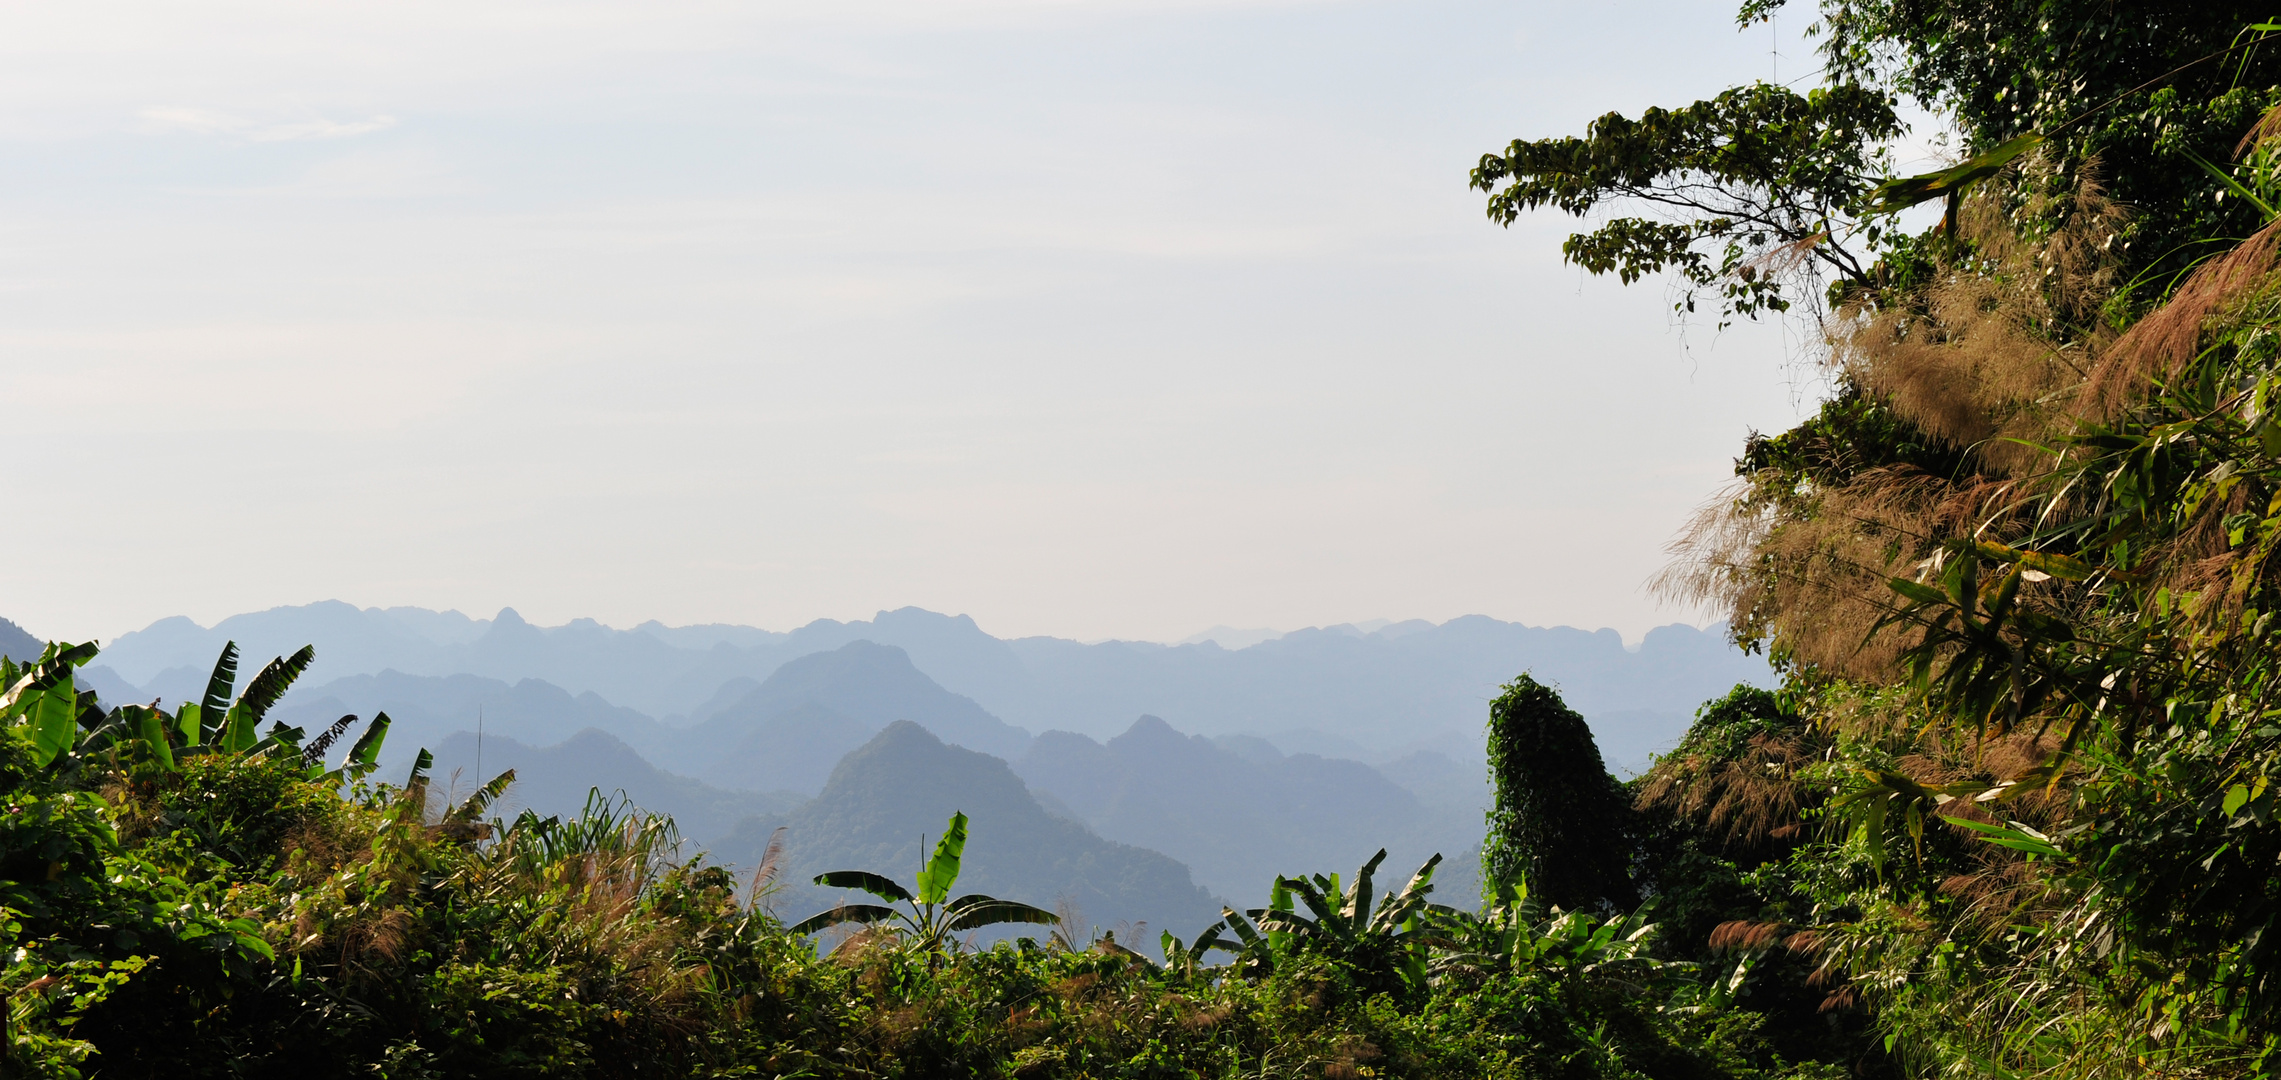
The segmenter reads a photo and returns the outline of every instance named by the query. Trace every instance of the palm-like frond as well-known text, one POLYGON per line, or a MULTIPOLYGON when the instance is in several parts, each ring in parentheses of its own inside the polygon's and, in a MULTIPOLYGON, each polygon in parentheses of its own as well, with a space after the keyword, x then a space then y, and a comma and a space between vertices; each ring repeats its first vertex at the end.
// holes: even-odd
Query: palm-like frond
POLYGON ((1358 870, 1352 886, 1342 889, 1338 876, 1278 877, 1269 907, 1249 913, 1260 934, 1232 910, 1225 911, 1225 923, 1242 943, 1240 969, 1262 973, 1281 957, 1295 953, 1323 953, 1341 958, 1391 985, 1420 991, 1429 979, 1425 951, 1437 940, 1425 917, 1440 909, 1425 900, 1432 890, 1431 877, 1442 858, 1438 853, 1419 868, 1402 891, 1380 903, 1376 899, 1375 875, 1388 854, 1382 849, 1358 870))

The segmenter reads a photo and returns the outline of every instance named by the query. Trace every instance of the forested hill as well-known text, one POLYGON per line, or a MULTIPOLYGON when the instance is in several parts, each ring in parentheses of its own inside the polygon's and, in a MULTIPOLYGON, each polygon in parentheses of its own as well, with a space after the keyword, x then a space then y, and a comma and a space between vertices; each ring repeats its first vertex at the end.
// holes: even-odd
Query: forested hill
POLYGON ((308 642, 322 642, 310 684, 363 674, 475 675, 511 683, 534 678, 660 719, 702 719, 792 660, 863 641, 899 647, 932 679, 1004 722, 1035 732, 1058 728, 1109 739, 1142 714, 1159 715, 1183 730, 1211 735, 1245 733, 1279 736, 1282 747, 1350 757, 1427 747, 1462 756, 1477 753, 1481 709, 1502 682, 1525 669, 1554 684, 1596 725, 1611 760, 1637 769, 1651 750, 1676 738, 1696 704, 1738 682, 1767 683, 1768 666, 1729 647, 1719 634, 1676 624, 1651 631, 1634 652, 1612 631, 1533 627, 1473 615, 1436 625, 1415 620, 1366 632, 1353 627, 1313 628, 1233 651, 1209 643, 1173 646, 1121 641, 1088 644, 1056 638, 996 639, 967 618, 905 608, 857 622, 818 621, 786 634, 731 626, 609 628, 585 619, 550 628, 533 627, 510 609, 489 620, 408 608, 379 609, 327 602, 234 616, 208 628, 174 617, 110 641, 90 679, 100 688, 171 701, 194 698, 224 641, 236 640, 249 657, 281 656, 308 642))

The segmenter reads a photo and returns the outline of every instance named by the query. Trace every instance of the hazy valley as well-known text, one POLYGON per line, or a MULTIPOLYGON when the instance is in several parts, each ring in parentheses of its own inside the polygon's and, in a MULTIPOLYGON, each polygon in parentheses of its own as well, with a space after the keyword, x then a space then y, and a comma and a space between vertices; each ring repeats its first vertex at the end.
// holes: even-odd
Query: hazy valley
POLYGON ((535 627, 507 609, 489 621, 418 609, 364 609, 328 602, 235 616, 208 628, 174 617, 111 641, 82 677, 109 702, 195 700, 224 642, 236 641, 251 666, 315 642, 317 661, 272 715, 315 732, 342 715, 392 717, 383 774, 405 771, 419 748, 433 750, 439 783, 462 792, 511 767, 518 778, 498 806, 575 817, 595 789, 673 818, 690 846, 748 873, 781 826, 787 885, 775 901, 792 918, 841 898, 802 882, 838 865, 915 866, 922 837, 958 809, 976 821, 970 871, 995 894, 1043 906, 1071 905, 1098 926, 1209 923, 1222 903, 1264 903, 1262 869, 1352 866, 1383 845, 1396 866, 1446 854, 1445 892, 1469 896, 1488 790, 1482 758, 1484 708, 1501 683, 1526 670, 1555 685, 1587 716, 1612 766, 1634 771, 1684 733, 1694 707, 1740 682, 1768 682, 1765 664, 1683 624, 1658 628, 1629 650, 1614 632, 1534 627, 1481 618, 1308 629, 1243 646, 992 638, 969 619, 907 608, 852 623, 821 620, 787 633, 736 626, 535 627))

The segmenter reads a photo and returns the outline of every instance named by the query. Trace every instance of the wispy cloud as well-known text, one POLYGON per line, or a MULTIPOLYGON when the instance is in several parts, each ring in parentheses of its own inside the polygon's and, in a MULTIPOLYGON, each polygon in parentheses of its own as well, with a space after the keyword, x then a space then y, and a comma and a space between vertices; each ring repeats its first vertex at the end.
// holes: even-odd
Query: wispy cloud
POLYGON ((354 137, 394 127, 398 123, 393 116, 379 115, 356 121, 338 121, 320 116, 285 122, 262 121, 212 109, 176 106, 147 108, 140 113, 144 120, 168 129, 233 136, 254 142, 271 142, 354 137))

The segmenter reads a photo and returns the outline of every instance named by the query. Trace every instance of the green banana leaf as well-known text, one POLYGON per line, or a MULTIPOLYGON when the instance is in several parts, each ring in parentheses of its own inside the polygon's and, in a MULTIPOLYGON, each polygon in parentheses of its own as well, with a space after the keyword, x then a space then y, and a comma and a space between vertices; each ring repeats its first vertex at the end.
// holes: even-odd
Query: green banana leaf
POLYGON ((166 769, 171 772, 177 768, 168 737, 166 716, 154 708, 132 707, 138 736, 148 746, 150 754, 166 769))
POLYGON ((377 766, 377 759, 392 722, 384 711, 376 715, 364 734, 354 743, 344 764, 344 772, 353 769, 359 777, 377 766))
POLYGON ((289 657, 274 659, 251 681, 234 708, 243 707, 257 724, 314 661, 314 647, 306 645, 289 657))
POLYGON ((2013 139, 1989 151, 1950 168, 1931 173, 1885 181, 1871 193, 1868 208, 1871 213, 1891 213, 1935 199, 1959 193, 1971 184, 1999 172, 2015 158, 2041 144, 2045 137, 2036 133, 2030 133, 2013 139))
POLYGON ((845 922, 871 923, 892 920, 900 914, 891 908, 875 905, 845 905, 815 915, 789 928, 789 932, 796 935, 811 933, 845 922))
POLYGON ((968 818, 961 812, 955 812, 950 819, 932 857, 917 877, 917 898, 921 904, 942 904, 949 898, 950 892, 960 873, 962 855, 968 832, 968 818))
POLYGON ((945 928, 953 933, 996 924, 1017 923, 1041 925, 1058 925, 1060 920, 1055 914, 1027 904, 973 895, 959 898, 953 905, 955 914, 945 928))
POLYGON ((53 761, 75 743, 78 733, 79 698, 73 678, 73 665, 66 654, 58 655, 58 647, 51 645, 41 663, 17 679, 0 698, 0 719, 11 720, 24 726, 35 749, 35 761, 43 766, 53 761))
POLYGON ((889 901, 912 902, 915 898, 899 884, 881 875, 865 871, 835 871, 818 875, 813 879, 815 884, 835 888, 860 890, 889 901))
POLYGON ((241 699, 238 703, 231 705, 224 717, 216 744, 224 754, 241 755, 250 752, 259 741, 256 726, 258 719, 241 699))
MULTIPOLYGON (((239 651, 234 641, 227 641, 211 674, 200 708, 203 713, 219 715, 227 709, 234 695, 234 689, 239 659, 239 651)), ((201 743, 209 741, 204 730, 196 741, 201 743)))

